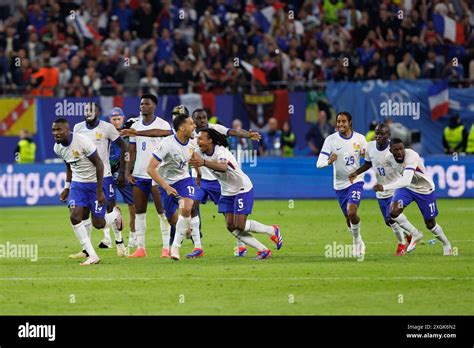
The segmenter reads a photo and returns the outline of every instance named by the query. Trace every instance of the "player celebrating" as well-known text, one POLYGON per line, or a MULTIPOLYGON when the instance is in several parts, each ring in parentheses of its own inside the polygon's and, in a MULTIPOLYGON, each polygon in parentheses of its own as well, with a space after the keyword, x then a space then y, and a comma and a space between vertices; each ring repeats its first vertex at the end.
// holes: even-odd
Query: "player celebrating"
POLYGON ((268 226, 253 220, 248 220, 247 217, 251 214, 253 205, 253 185, 249 178, 240 168, 235 158, 226 147, 228 146, 226 138, 214 129, 207 128, 200 131, 198 139, 199 149, 189 163, 196 168, 208 168, 220 183, 222 192, 219 201, 219 213, 225 214, 225 218, 228 230, 238 239, 242 242, 259 250, 255 259, 265 259, 271 257, 271 250, 254 238, 249 232, 262 233, 267 234, 276 245, 278 251, 282 245, 282 237, 278 225, 268 226))
MULTIPOLYGON (((125 182, 124 172, 125 168, 124 154, 128 150, 128 146, 120 136, 114 126, 107 122, 99 120, 100 109, 97 103, 88 103, 85 107, 85 121, 79 123, 74 126, 73 132, 84 135, 92 141, 97 146, 98 154, 104 165, 104 176, 103 181, 104 187, 104 191, 107 197, 107 214, 111 214, 113 210, 118 212, 121 217, 120 210, 116 203, 113 179, 109 161, 109 151, 111 142, 116 144, 121 149, 122 153, 120 160, 121 175, 119 175, 118 180, 123 186, 125 182)), ((115 239, 117 250, 117 254, 121 257, 126 256, 126 251, 121 233, 122 227, 122 221, 119 226, 111 225, 115 235, 115 239)), ((112 248, 109 226, 104 227, 104 238, 99 245, 99 248, 112 248)), ((89 213, 86 209, 83 219, 89 234, 91 229, 89 213)), ((79 253, 70 257, 85 257, 79 253)))
POLYGON ((148 166, 148 174, 159 184, 163 202, 167 217, 176 225, 176 234, 171 248, 170 257, 175 260, 180 260, 179 250, 187 231, 191 228, 194 245, 194 249, 192 253, 188 254, 186 258, 196 258, 204 256, 199 230, 199 218, 192 220, 191 215, 192 208, 195 197, 196 187, 189 173, 188 164, 197 146, 195 140, 193 142, 195 125, 191 117, 185 114, 179 114, 173 121, 173 127, 176 133, 172 136, 166 137, 154 151, 148 166), (181 208, 179 217, 177 212, 178 204, 181 208))
MULTIPOLYGON (((388 165, 387 158, 390 154, 389 146, 390 130, 389 126, 385 124, 378 124, 375 129, 375 141, 370 141, 367 145, 365 156, 365 163, 358 169, 349 175, 351 182, 359 175, 371 168, 374 170, 378 184, 385 185, 400 179, 400 174, 394 169, 388 165)), ((399 219, 403 223, 399 223, 390 218, 390 204, 395 190, 385 190, 376 193, 378 203, 386 224, 391 227, 399 243, 395 255, 400 256, 404 255, 408 252, 407 247, 414 237, 415 239, 412 244, 416 245, 416 241, 420 241, 423 236, 408 220, 404 214, 400 214, 399 219), (407 236, 407 240, 405 240, 405 233, 407 236)))
POLYGON ((54 152, 66 162, 66 184, 64 189, 60 196, 60 200, 65 202, 69 195, 68 205, 70 209, 70 220, 76 236, 87 255, 87 260, 79 265, 87 265, 98 264, 100 260, 91 243, 90 236, 84 224, 83 217, 86 211, 91 211, 92 215, 92 223, 95 228, 100 229, 108 225, 117 224, 119 219, 121 219, 119 212, 115 209, 109 214, 105 214, 104 205, 108 204, 103 189, 103 182, 104 166, 100 158, 96 147, 93 142, 83 135, 70 132, 70 128, 67 120, 63 118, 58 118, 52 125, 52 133, 55 139, 56 143, 54 147, 54 152))
MULTIPOLYGON (((124 175, 125 167, 120 167, 120 160, 122 156, 121 148, 113 141, 110 148, 110 156, 109 160, 114 183, 114 189, 119 190, 122 195, 124 201, 128 206, 130 221, 129 223, 130 231, 128 243, 128 247, 136 247, 135 224, 135 208, 133 200, 133 186, 125 180, 125 183, 120 183, 118 178, 124 175)), ((109 118, 110 123, 119 131, 125 128, 129 128, 137 119, 130 118, 125 124, 125 116, 121 108, 115 106, 110 113, 109 118)), ((124 141, 128 142, 128 137, 124 137, 124 141)))
MULTIPOLYGON (((390 165, 402 175, 399 179, 386 185, 376 184, 373 189, 377 192, 383 192, 386 190, 395 190, 390 209, 390 216, 403 227, 404 221, 401 215, 405 207, 415 200, 423 216, 426 226, 443 245, 443 255, 452 255, 451 245, 440 225, 437 224, 435 218, 438 214, 435 195, 434 196, 435 185, 426 170, 418 153, 410 149, 405 149, 402 140, 396 138, 391 140, 390 145, 390 151, 392 155, 388 157, 390 165)), ((407 250, 413 250, 416 244, 415 238, 413 238, 407 250)))
POLYGON ((360 219, 357 214, 357 212, 363 192, 363 179, 360 175, 351 182, 349 179, 349 174, 356 170, 360 165, 360 157, 364 156, 367 143, 363 135, 352 130, 352 117, 350 113, 346 111, 342 111, 337 114, 336 123, 337 132, 330 135, 324 141, 323 146, 317 161, 317 168, 323 168, 333 164, 334 186, 339 203, 343 213, 346 218, 346 222, 353 237, 353 255, 358 257, 365 254, 365 244, 362 239, 360 231, 360 219))
MULTIPOLYGON (((201 169, 202 177, 198 179, 195 171, 193 169, 193 175, 196 179, 199 187, 196 194, 196 200, 193 207, 193 215, 199 215, 199 204, 206 204, 207 200, 210 199, 216 204, 218 204, 221 193, 221 188, 219 182, 214 176, 208 168, 203 166, 201 169)), ((210 128, 225 136, 233 136, 241 138, 248 138, 255 141, 259 141, 261 137, 259 133, 251 130, 247 131, 242 129, 230 129, 224 126, 217 124, 209 124, 207 112, 203 109, 195 109, 192 114, 193 119, 196 125, 196 131, 198 132, 202 129, 210 128)), ((234 251, 234 256, 245 256, 247 250, 244 243, 242 243, 237 237, 237 246, 234 251)))
POLYGON ((147 172, 147 167, 152 155, 153 151, 162 141, 162 137, 172 134, 171 128, 168 122, 154 115, 157 106, 158 100, 156 96, 152 94, 143 94, 140 100, 140 111, 142 116, 139 121, 133 124, 129 130, 123 130, 121 134, 130 136, 129 147, 130 161, 127 161, 126 171, 128 180, 133 186, 133 195, 136 212, 136 219, 135 221, 137 250, 129 257, 136 258, 147 257, 145 246, 146 216, 148 198, 151 192, 159 217, 163 244, 162 257, 169 257, 169 248, 170 226, 164 214, 160 196, 157 186, 153 186, 152 179, 147 172), (142 131, 152 130, 153 129, 160 133, 160 137, 150 137, 142 135, 142 131), (133 175, 130 173, 133 166, 133 175))

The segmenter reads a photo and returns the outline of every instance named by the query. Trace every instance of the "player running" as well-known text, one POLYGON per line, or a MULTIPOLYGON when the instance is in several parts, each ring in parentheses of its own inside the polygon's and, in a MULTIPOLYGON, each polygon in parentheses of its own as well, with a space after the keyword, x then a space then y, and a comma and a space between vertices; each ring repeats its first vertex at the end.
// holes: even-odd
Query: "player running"
MULTIPOLYGON (((122 174, 117 178, 120 185, 125 185, 125 178, 124 174, 125 166, 124 155, 128 148, 127 143, 120 137, 119 133, 114 126, 107 122, 99 120, 100 108, 96 102, 86 104, 84 112, 85 121, 79 123, 74 126, 73 133, 83 134, 96 145, 99 155, 104 165, 104 176, 103 180, 104 190, 107 200, 107 214, 111 214, 113 211, 117 211, 120 216, 120 223, 118 226, 112 225, 113 226, 106 225, 104 229, 104 238, 99 245, 99 248, 111 248, 112 244, 110 234, 110 226, 114 232, 118 257, 126 257, 127 251, 123 243, 121 231, 123 226, 122 225, 120 208, 116 204, 116 198, 113 179, 109 160, 110 152, 110 144, 114 143, 121 149, 122 153, 120 160, 120 167, 122 174)), ((84 210, 83 221, 90 235, 91 227, 88 210, 84 210)), ((86 257, 85 252, 81 252, 70 256, 73 258, 86 257)))
POLYGON ((155 115, 158 100, 156 96, 152 94, 143 94, 140 100, 140 111, 142 116, 139 121, 134 123, 129 130, 123 130, 120 134, 129 136, 129 153, 130 157, 126 167, 127 180, 133 185, 133 196, 136 212, 135 229, 136 227, 136 240, 137 248, 133 254, 128 257, 139 258, 147 256, 145 247, 146 217, 148 198, 150 194, 152 195, 159 218, 163 244, 162 257, 169 257, 169 248, 170 226, 165 216, 159 192, 158 187, 153 185, 152 179, 147 172, 147 167, 152 155, 153 151, 161 142, 164 136, 172 134, 171 128, 169 123, 155 115), (141 131, 154 130, 160 134, 159 137, 153 137, 143 136, 141 131), (130 172, 133 167, 133 174, 130 172))
MULTIPOLYGON (((378 184, 385 185, 400 179, 400 175, 395 169, 388 165, 387 158, 390 154, 390 140, 390 129, 388 125, 384 124, 378 124, 375 129, 375 141, 370 141, 367 145, 365 156, 365 163, 358 169, 349 175, 351 182, 359 175, 371 168, 374 170, 378 184)), ((400 256, 405 255, 407 251, 407 247, 414 237, 414 245, 418 241, 422 239, 423 235, 410 223, 404 214, 399 214, 399 219, 403 223, 399 223, 390 218, 390 204, 395 190, 385 190, 380 192, 376 192, 376 196, 378 201, 379 207, 386 223, 392 230, 399 243, 395 255, 400 256), (405 233, 408 238, 405 240, 405 233)))
POLYGON ((186 258, 195 258, 202 257, 204 253, 202 248, 199 230, 199 218, 193 220, 191 213, 197 187, 195 185, 189 173, 189 162, 197 146, 194 137, 195 124, 190 116, 185 114, 180 114, 173 119, 174 135, 165 138, 161 143, 153 152, 153 156, 150 161, 148 167, 148 174, 159 184, 162 199, 166 215, 176 226, 176 234, 170 252, 170 257, 175 260, 180 260, 180 255, 179 250, 187 231, 191 228, 194 245, 194 249, 192 253, 188 254, 186 258), (181 209, 179 216, 177 212, 178 204, 181 209))
MULTIPOLYGON (((410 149, 405 149, 402 140, 396 138, 391 140, 390 145, 390 152, 393 156, 388 156, 389 163, 396 171, 402 175, 399 179, 386 185, 376 184, 373 189, 377 192, 383 192, 386 190, 395 190, 390 207, 390 215, 393 220, 397 222, 403 227, 405 222, 402 216, 403 209, 415 200, 423 216, 426 226, 443 245, 443 255, 452 255, 452 249, 450 243, 439 224, 437 224, 435 218, 438 214, 435 195, 434 193, 435 187, 434 183, 426 170, 418 153, 410 149)), ((416 238, 413 238, 406 251, 412 251, 416 245, 416 238)))
MULTIPOLYGON (((124 183, 120 183, 118 179, 121 176, 125 174, 125 167, 120 167, 120 160, 122 156, 121 147, 112 141, 110 149, 110 155, 109 160, 114 183, 114 189, 119 190, 123 198, 125 204, 127 204, 129 213, 130 221, 129 223, 130 231, 128 242, 128 247, 136 247, 135 224, 135 208, 133 200, 133 187, 126 179, 124 183)), ((125 116, 121 108, 115 106, 110 113, 109 118, 110 123, 119 131, 125 128, 129 128, 138 119, 130 118, 125 123, 125 116)), ((127 143, 129 137, 122 137, 127 143)))
POLYGON ((55 139, 54 152, 66 162, 66 182, 65 187, 59 197, 64 203, 69 196, 68 204, 70 211, 70 220, 75 234, 86 253, 87 259, 79 265, 87 265, 98 264, 100 260, 91 243, 90 235, 84 223, 83 218, 85 211, 92 211, 92 225, 99 230, 107 225, 117 224, 121 219, 119 211, 114 210, 108 215, 105 208, 107 201, 103 187, 104 165, 93 142, 83 135, 70 132, 70 128, 67 119, 59 118, 52 123, 52 133, 55 139))
POLYGON ((352 130, 352 117, 350 113, 346 111, 342 111, 337 114, 336 123, 337 132, 330 135, 324 141, 323 146, 317 161, 317 168, 323 168, 333 164, 334 187, 340 206, 345 217, 348 228, 353 237, 353 255, 359 257, 365 254, 365 244, 362 239, 360 231, 360 219, 357 212, 362 196, 364 183, 362 176, 358 176, 351 181, 349 178, 349 174, 356 170, 360 165, 360 158, 364 156, 367 143, 363 135, 352 130))
MULTIPOLYGON (((219 182, 208 167, 201 167, 201 178, 198 178, 194 169, 192 174, 196 181, 198 188, 196 195, 196 200, 193 207, 193 215, 199 215, 199 204, 206 204, 208 199, 212 200, 214 204, 218 204, 221 194, 221 188, 219 182)), ((203 109, 195 109, 192 114, 193 119, 196 125, 196 132, 208 128, 213 129, 224 136, 232 136, 242 138, 248 138, 255 141, 260 141, 261 137, 258 132, 244 130, 230 129, 222 125, 209 123, 207 112, 203 109)), ((237 246, 234 250, 234 255, 242 257, 247 253, 247 250, 244 243, 237 239, 237 246)))
POLYGON ((228 146, 226 138, 215 129, 207 128, 200 131, 198 139, 199 149, 190 161, 191 165, 196 168, 208 168, 212 175, 216 177, 220 184, 221 189, 221 193, 218 204, 218 212, 224 214, 228 230, 239 240, 245 244, 257 249, 258 253, 255 259, 266 259, 272 256, 271 250, 254 238, 249 232, 262 233, 267 234, 276 245, 278 251, 282 245, 282 238, 279 227, 276 225, 271 226, 265 225, 253 220, 248 220, 247 217, 251 214, 253 206, 253 185, 249 178, 240 168, 235 158, 226 147, 228 146))

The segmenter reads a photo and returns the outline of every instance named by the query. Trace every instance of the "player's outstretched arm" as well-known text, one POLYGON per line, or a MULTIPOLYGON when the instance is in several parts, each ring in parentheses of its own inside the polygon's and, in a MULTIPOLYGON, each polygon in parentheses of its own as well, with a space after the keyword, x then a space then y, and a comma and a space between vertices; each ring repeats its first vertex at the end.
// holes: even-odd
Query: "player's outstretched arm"
POLYGON ((104 167, 103 163, 98 154, 96 150, 93 154, 88 157, 91 162, 92 162, 96 169, 96 179, 97 183, 96 192, 97 200, 100 206, 106 205, 106 201, 105 196, 102 189, 103 185, 103 179, 104 167))
POLYGON ((228 133, 229 136, 235 136, 241 138, 248 138, 255 141, 259 141, 261 140, 261 136, 258 132, 250 130, 249 131, 241 129, 238 130, 234 129, 230 129, 228 133))
POLYGON ((368 161, 365 161, 365 163, 355 171, 349 175, 349 179, 351 182, 359 175, 363 173, 372 167, 372 163, 368 161))
POLYGON ((61 192, 60 196, 60 200, 63 202, 65 202, 69 194, 70 190, 69 188, 71 184, 72 178, 72 171, 69 163, 65 162, 66 166, 66 181, 64 190, 61 192))
POLYGON ((119 133, 123 136, 134 136, 155 137, 165 137, 173 134, 172 130, 154 129, 146 130, 142 130, 138 131, 133 129, 124 129, 119 133))
POLYGON ((132 175, 132 169, 135 163, 136 157, 136 144, 134 143, 130 143, 128 147, 128 157, 129 158, 125 157, 125 174, 127 179, 130 184, 135 184, 135 179, 132 175))
POLYGON ((227 161, 222 160, 222 161, 217 162, 213 161, 205 160, 195 152, 191 158, 189 162, 192 167, 198 168, 202 166, 204 166, 216 171, 223 172, 227 170, 228 166, 227 161))
POLYGON ((167 183, 157 171, 161 163, 158 159, 156 159, 154 155, 152 157, 147 168, 147 172, 153 180, 159 184, 163 189, 165 189, 168 195, 178 196, 178 194, 176 190, 167 183))

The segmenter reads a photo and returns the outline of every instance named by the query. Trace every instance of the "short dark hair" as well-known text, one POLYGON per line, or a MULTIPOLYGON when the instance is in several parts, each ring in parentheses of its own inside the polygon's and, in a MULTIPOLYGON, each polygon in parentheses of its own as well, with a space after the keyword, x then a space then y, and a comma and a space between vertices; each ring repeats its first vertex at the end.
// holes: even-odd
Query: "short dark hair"
POLYGON ((56 119, 53 123, 56 123, 65 124, 69 125, 69 122, 64 118, 60 118, 56 119))
POLYGON ((199 131, 202 132, 206 132, 214 145, 218 145, 226 147, 228 147, 228 142, 226 137, 222 134, 218 132, 214 129, 209 128, 205 128, 199 131))
POLYGON ((336 121, 337 119, 340 115, 345 115, 351 123, 352 121, 352 115, 347 111, 343 111, 339 112, 336 116, 336 121))
POLYGON ((156 106, 158 103, 158 98, 154 95, 150 93, 146 93, 141 96, 140 100, 143 99, 148 99, 152 100, 155 104, 156 106))
POLYGON ((98 110, 100 115, 101 110, 100 105, 96 102, 90 102, 86 104, 93 105, 96 109, 94 110, 98 110))
POLYGON ((179 113, 174 119, 173 122, 173 127, 176 132, 177 132, 179 128, 186 120, 190 116, 183 113, 179 113))
POLYGON ((208 116, 208 112, 204 109, 202 108, 199 108, 195 109, 192 113, 193 119, 195 115, 195 114, 199 112, 205 112, 206 114, 206 116, 208 116))
POLYGON ((390 140, 390 145, 392 146, 398 144, 402 144, 403 146, 403 141, 399 138, 394 138, 390 140))

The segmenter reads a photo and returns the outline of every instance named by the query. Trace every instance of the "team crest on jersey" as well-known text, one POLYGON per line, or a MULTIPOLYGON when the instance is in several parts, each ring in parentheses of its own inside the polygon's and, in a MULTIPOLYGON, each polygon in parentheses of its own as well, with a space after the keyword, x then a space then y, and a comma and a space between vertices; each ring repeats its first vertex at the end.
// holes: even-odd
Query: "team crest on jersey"
POLYGON ((74 158, 78 158, 80 157, 80 153, 78 151, 74 150, 72 150, 72 155, 74 158))
POLYGON ((99 140, 103 138, 103 134, 99 132, 96 132, 95 135, 96 140, 99 140))
POLYGON ((358 143, 353 143, 353 146, 354 150, 360 150, 361 145, 358 143))

